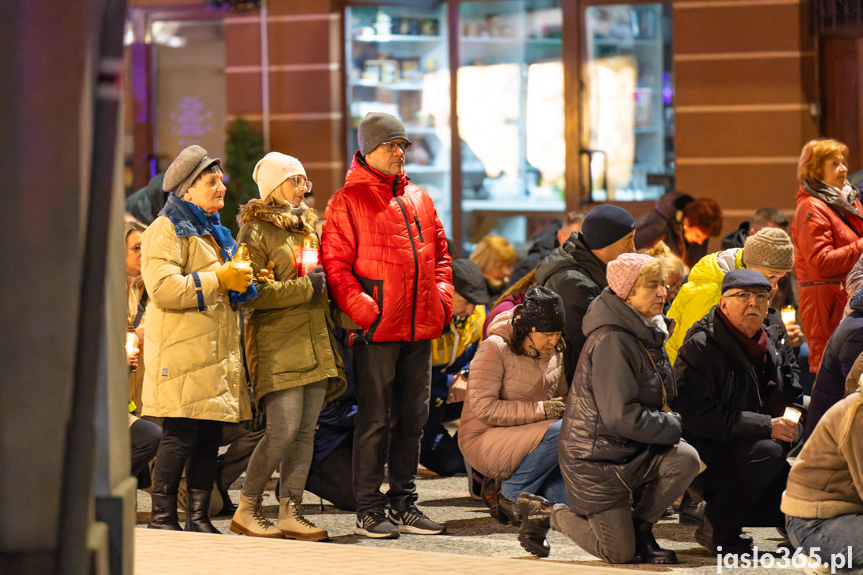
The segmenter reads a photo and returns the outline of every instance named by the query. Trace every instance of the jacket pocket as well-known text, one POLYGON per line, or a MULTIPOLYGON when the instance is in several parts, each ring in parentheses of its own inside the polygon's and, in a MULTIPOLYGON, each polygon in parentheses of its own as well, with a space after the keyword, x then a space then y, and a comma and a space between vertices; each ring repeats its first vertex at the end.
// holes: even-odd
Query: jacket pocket
POLYGON ((317 367, 318 363, 315 353, 311 318, 308 313, 300 313, 295 315, 283 316, 276 321, 259 326, 256 335, 258 369, 262 375, 268 371, 274 374, 309 371, 317 367))
POLYGON ((383 280, 377 280, 355 275, 365 293, 372 297, 378 306, 379 311, 378 315, 366 333, 366 340, 372 343, 374 333, 380 322, 383 314, 383 280))

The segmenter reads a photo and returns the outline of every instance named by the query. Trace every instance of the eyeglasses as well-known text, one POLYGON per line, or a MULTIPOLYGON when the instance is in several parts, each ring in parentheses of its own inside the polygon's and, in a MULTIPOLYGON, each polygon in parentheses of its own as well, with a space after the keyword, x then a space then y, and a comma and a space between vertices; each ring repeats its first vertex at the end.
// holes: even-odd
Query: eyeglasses
POLYGON ((285 180, 292 182, 297 189, 305 187, 307 193, 312 191, 313 183, 307 180, 304 176, 298 175, 294 176, 290 176, 285 180))
POLYGON ((739 293, 725 295, 722 297, 732 298, 736 298, 747 304, 755 297, 758 304, 768 303, 770 299, 771 295, 769 292, 761 292, 757 293, 749 292, 737 292, 739 293))
POLYGON ((404 154, 412 148, 412 143, 408 142, 399 143, 391 141, 380 144, 385 147, 386 151, 390 153, 394 153, 398 147, 404 154))

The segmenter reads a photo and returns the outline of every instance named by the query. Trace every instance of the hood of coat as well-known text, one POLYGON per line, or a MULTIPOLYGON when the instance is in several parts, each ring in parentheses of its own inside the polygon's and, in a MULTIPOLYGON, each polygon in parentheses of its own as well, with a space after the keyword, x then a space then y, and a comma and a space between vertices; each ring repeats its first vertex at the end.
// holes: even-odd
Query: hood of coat
POLYGON ((546 254, 559 246, 557 236, 558 231, 563 227, 558 221, 554 221, 534 235, 531 239, 531 244, 527 254, 537 253, 546 254))
POLYGON ((409 179, 405 170, 400 174, 389 176, 382 173, 368 165, 363 158, 358 150, 354 156, 346 176, 346 185, 361 185, 370 187, 377 191, 392 196, 394 191, 396 195, 402 195, 409 179))
POLYGON ((508 341, 512 331, 512 327, 511 322, 513 314, 512 308, 499 314, 493 319, 487 330, 487 336, 497 335, 506 341, 508 341))
POLYGON ((535 278, 538 285, 544 285, 551 276, 560 271, 574 270, 584 274, 595 280, 601 280, 601 285, 608 285, 605 281, 606 267, 604 263, 596 257, 583 241, 583 234, 579 232, 573 232, 569 239, 561 246, 552 251, 537 268, 535 278))
POLYGON ((863 315, 863 287, 860 287, 851 297, 849 301, 850 308, 855 312, 863 315))
POLYGON ((704 257, 693 267, 688 277, 688 282, 696 283, 716 283, 718 278, 720 284, 726 273, 744 267, 742 263, 742 248, 732 248, 710 256, 704 257))
POLYGON ((688 204, 695 200, 691 196, 675 192, 663 194, 655 203, 655 207, 657 212, 662 215, 665 220, 669 222, 673 227, 682 225, 682 218, 678 220, 678 212, 684 208, 688 204))
POLYGON ((602 327, 610 325, 618 327, 632 334, 635 338, 644 342, 648 347, 660 348, 664 345, 666 334, 655 326, 649 325, 641 314, 632 308, 612 292, 610 288, 605 288, 597 298, 590 304, 584 318, 583 325, 584 334, 588 336, 594 331, 602 327))
POLYGON ((246 204, 239 207, 237 221, 240 227, 254 220, 269 222, 287 231, 303 233, 311 233, 315 231, 315 227, 318 217, 314 210, 302 204, 306 208, 300 215, 287 206, 275 206, 258 199, 252 199, 246 204))

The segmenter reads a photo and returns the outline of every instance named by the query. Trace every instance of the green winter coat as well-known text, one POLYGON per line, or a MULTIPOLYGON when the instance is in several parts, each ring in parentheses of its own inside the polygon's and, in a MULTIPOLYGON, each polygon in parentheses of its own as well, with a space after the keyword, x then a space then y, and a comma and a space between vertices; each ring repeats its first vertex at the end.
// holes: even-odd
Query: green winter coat
POLYGON ((714 305, 719 303, 724 275, 732 270, 744 268, 742 248, 733 248, 705 256, 691 269, 687 283, 683 286, 674 300, 667 314, 668 319, 675 321, 673 332, 665 347, 667 353, 672 364, 675 362, 679 348, 683 343, 686 333, 696 322, 704 317, 714 305))
POLYGON ((310 278, 298 276, 298 265, 304 238, 309 234, 315 234, 316 213, 308 207, 300 218, 291 209, 268 205, 260 200, 252 200, 240 208, 237 218, 240 227, 237 242, 247 244, 255 275, 271 261, 275 264, 274 272, 275 282, 271 284, 254 282, 259 296, 245 305, 247 362, 256 402, 270 392, 301 386, 323 380, 328 380, 326 402, 342 394, 346 386, 343 361, 339 355, 333 336, 327 294, 314 292, 310 278))

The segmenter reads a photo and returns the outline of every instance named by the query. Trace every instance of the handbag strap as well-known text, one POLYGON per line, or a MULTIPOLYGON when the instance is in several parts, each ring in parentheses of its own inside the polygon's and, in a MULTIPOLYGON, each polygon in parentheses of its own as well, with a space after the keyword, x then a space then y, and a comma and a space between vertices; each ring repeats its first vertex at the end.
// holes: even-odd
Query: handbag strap
POLYGON ((663 403, 662 411, 671 411, 670 407, 667 401, 667 392, 662 378, 649 351, 643 341, 637 340, 646 354, 652 366, 654 371, 659 379, 662 393, 662 405, 663 403))
POLYGON ((135 317, 133 321, 133 327, 136 328, 138 327, 141 321, 143 315, 145 311, 148 298, 148 293, 145 289, 139 302, 137 312, 135 317))

